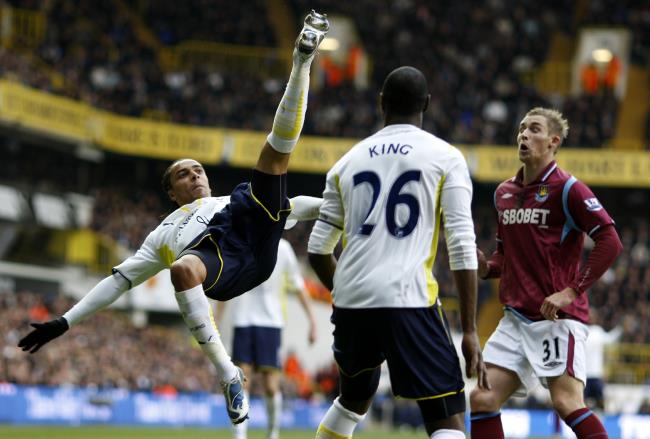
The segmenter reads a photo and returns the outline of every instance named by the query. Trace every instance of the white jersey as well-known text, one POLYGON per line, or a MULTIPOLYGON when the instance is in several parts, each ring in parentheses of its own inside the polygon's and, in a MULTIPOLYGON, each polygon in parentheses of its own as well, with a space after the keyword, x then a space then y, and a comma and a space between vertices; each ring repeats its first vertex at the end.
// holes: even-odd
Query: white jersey
POLYGON ((334 277, 333 302, 338 308, 399 307, 429 307, 437 301, 438 286, 432 272, 439 237, 440 215, 444 214, 445 231, 452 270, 477 269, 475 238, 471 213, 472 186, 466 162, 460 151, 437 137, 412 125, 389 125, 356 145, 337 162, 328 173, 319 218, 310 237, 309 253, 330 254, 342 234, 343 250, 338 261, 334 277))
MULTIPOLYGON (((223 209, 230 201, 230 196, 200 198, 179 208, 165 218, 158 227, 149 234, 137 252, 113 269, 114 274, 102 280, 72 308, 65 313, 64 317, 71 326, 75 324, 114 302, 122 293, 138 285, 165 268, 169 268, 188 244, 206 229, 214 214, 223 209)), ((297 221, 311 220, 317 217, 322 199, 306 196, 297 196, 290 200, 292 209, 287 218, 285 229, 297 221)))
POLYGON ((255 326, 281 328, 284 324, 283 305, 286 291, 300 291, 304 289, 304 282, 296 256, 289 242, 281 238, 279 245, 277 262, 274 270, 268 280, 246 293, 230 300, 228 306, 228 311, 232 316, 234 327, 244 327, 255 326))
POLYGON ((195 238, 206 229, 214 214, 222 210, 230 202, 230 196, 201 198, 178 208, 164 219, 146 238, 144 242, 134 255, 130 257, 113 269, 118 272, 130 282, 130 288, 143 282, 163 269, 170 267, 184 248, 195 238))

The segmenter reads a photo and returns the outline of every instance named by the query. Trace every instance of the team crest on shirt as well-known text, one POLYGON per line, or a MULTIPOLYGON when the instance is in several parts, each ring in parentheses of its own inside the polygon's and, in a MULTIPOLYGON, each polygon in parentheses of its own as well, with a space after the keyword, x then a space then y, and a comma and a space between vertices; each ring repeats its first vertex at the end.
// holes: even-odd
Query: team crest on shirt
POLYGON ((602 210, 602 206, 599 202, 597 198, 593 198, 585 199, 584 202, 586 206, 588 211, 592 212, 596 212, 597 211, 602 210))
POLYGON ((544 184, 541 184, 538 189, 537 193, 535 195, 535 200, 538 202, 545 202, 549 195, 549 189, 548 185, 544 184))

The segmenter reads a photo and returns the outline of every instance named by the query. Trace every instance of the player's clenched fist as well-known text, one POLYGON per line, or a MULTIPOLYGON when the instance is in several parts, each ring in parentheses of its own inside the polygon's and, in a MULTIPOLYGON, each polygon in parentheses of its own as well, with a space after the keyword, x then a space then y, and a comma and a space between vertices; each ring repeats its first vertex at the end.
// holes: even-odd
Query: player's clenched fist
POLYGON ((18 346, 24 351, 29 351, 30 353, 34 353, 40 349, 43 345, 66 332, 69 328, 68 322, 62 317, 43 323, 31 323, 31 325, 34 329, 26 336, 19 341, 18 346))

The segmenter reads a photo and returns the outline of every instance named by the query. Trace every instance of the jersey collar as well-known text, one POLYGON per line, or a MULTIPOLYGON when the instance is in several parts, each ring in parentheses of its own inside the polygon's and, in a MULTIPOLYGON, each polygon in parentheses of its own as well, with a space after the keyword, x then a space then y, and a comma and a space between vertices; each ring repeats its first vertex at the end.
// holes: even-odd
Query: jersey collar
POLYGON ((416 126, 411 124, 392 124, 386 126, 379 131, 382 133, 393 133, 403 131, 419 130, 421 129, 416 126))
MULTIPOLYGON (((529 184, 537 184, 545 182, 553 173, 557 169, 557 165, 556 161, 552 161, 540 174, 535 180, 534 180, 529 184)), ((523 165, 519 170, 516 175, 513 179, 513 181, 523 186, 523 165)))

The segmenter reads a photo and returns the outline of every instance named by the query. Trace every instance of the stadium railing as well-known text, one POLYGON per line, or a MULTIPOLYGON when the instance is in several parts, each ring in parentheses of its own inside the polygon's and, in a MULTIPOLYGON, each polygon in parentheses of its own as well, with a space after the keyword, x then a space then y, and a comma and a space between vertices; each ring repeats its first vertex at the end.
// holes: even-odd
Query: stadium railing
POLYGON ((43 40, 45 35, 47 24, 47 18, 42 12, 19 8, 15 8, 5 5, 0 8, 0 18, 3 24, 3 31, 0 35, 3 48, 12 48, 16 47, 29 48, 37 47, 43 40))
POLYGON ((291 65, 291 52, 273 48, 237 45, 195 40, 187 40, 171 48, 162 47, 158 58, 161 62, 163 69, 168 70, 200 66, 207 67, 219 67, 222 71, 230 73, 245 72, 263 72, 270 77, 283 77, 288 75, 288 70, 291 65))

